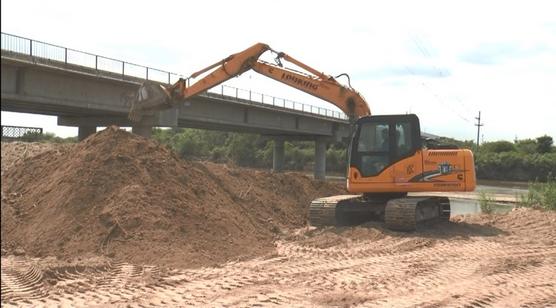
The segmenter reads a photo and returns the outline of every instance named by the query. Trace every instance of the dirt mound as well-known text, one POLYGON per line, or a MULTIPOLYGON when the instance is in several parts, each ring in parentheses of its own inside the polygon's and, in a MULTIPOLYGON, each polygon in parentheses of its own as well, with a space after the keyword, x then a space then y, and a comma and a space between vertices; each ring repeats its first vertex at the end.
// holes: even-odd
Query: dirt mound
POLYGON ((75 146, 58 148, 41 153, 12 166, 2 175, 2 250, 8 252, 23 248, 27 255, 42 256, 54 255, 65 258, 95 254, 102 254, 129 262, 184 266, 208 265, 265 252, 273 247, 273 241, 282 229, 300 227, 306 224, 307 207, 312 198, 343 193, 342 185, 316 182, 305 176, 297 173, 270 174, 262 171, 227 167, 222 165, 181 160, 170 150, 153 141, 111 127, 92 136, 75 146))
POLYGON ((2 175, 11 167, 23 160, 49 150, 69 148, 74 144, 64 144, 44 143, 32 142, 34 143, 20 142, 2 142, 1 149, 1 167, 2 175))

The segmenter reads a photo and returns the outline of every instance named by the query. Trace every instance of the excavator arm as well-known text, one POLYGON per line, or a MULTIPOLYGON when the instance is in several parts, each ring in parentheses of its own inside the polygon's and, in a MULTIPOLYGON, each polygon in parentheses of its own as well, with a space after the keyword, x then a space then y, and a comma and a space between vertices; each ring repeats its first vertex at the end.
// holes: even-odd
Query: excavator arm
POLYGON ((277 53, 266 44, 258 43, 243 51, 232 55, 191 75, 188 79, 181 79, 169 87, 147 81, 139 89, 133 101, 129 115, 130 120, 137 122, 142 118, 144 112, 172 108, 187 99, 203 92, 223 82, 241 74, 251 69, 263 75, 315 96, 333 104, 343 111, 353 120, 370 114, 369 106, 361 95, 351 87, 347 87, 339 83, 332 77, 318 71, 284 53, 277 53), (269 50, 277 54, 276 60, 277 64, 268 63, 259 59, 262 54, 269 50), (283 67, 282 60, 290 62, 309 72, 305 73, 283 67), (206 75, 190 85, 190 81, 204 74, 206 75))
POLYGON ((363 116, 370 115, 369 107, 364 98, 357 92, 351 88, 342 85, 336 81, 333 77, 322 74, 322 76, 304 74, 290 69, 285 68, 258 60, 251 69, 263 75, 293 87, 331 103, 347 114, 350 119, 356 119, 363 116))

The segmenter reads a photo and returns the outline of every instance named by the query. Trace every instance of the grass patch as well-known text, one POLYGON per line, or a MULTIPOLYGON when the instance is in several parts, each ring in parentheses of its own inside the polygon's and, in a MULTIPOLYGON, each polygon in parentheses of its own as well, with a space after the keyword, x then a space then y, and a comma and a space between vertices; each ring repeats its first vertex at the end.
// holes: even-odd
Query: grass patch
POLYGON ((479 203, 482 214, 483 213, 489 214, 493 212, 494 208, 495 198, 490 196, 489 194, 481 190, 479 198, 479 203))
POLYGON ((537 181, 529 183, 529 187, 527 195, 522 195, 520 199, 519 205, 525 207, 538 207, 543 208, 549 210, 556 210, 556 179, 550 174, 548 177, 546 182, 539 182, 537 181))

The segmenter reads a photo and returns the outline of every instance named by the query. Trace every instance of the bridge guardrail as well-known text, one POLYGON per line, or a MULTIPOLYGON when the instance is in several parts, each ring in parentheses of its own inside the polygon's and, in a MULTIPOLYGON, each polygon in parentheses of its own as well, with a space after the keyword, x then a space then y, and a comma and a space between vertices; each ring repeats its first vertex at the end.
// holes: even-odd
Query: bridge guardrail
MULTIPOLYGON (((1 49, 7 51, 33 57, 34 58, 40 58, 68 64, 77 65, 89 68, 93 68, 98 71, 104 71, 121 75, 122 77, 126 76, 139 78, 169 84, 173 84, 180 78, 184 78, 183 75, 111 58, 69 48, 2 32, 1 35, 1 49)), ((227 85, 219 85, 207 91, 207 92, 220 95, 267 105, 304 112, 337 119, 346 120, 349 118, 342 112, 272 96, 261 93, 229 86, 227 85)))

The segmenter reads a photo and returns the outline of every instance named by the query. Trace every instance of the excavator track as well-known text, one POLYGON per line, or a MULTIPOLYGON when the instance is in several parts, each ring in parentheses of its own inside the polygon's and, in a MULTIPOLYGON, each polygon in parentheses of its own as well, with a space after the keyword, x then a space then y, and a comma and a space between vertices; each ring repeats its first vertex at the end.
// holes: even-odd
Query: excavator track
POLYGON ((355 225, 375 220, 378 221, 384 221, 387 228, 399 231, 412 231, 427 223, 450 220, 450 206, 449 199, 445 197, 408 197, 391 199, 377 198, 366 199, 358 195, 342 195, 316 199, 311 204, 309 210, 309 223, 314 226, 318 227, 333 226, 346 226, 355 225))
POLYGON ((358 195, 341 195, 339 196, 327 197, 314 200, 311 204, 309 210, 309 221, 311 225, 319 227, 330 226, 335 226, 342 225, 343 219, 342 220, 339 213, 337 213, 337 209, 343 207, 341 206, 347 202, 351 202, 361 197, 358 195))
POLYGON ((391 230, 404 231, 412 231, 425 224, 443 221, 448 221, 450 217, 450 206, 449 199, 445 197, 409 197, 389 200, 386 206, 384 219, 386 227, 391 230))
POLYGON ((387 200, 382 198, 370 199, 366 199, 359 195, 340 195, 329 197, 316 199, 311 204, 309 210, 309 221, 311 225, 320 227, 325 226, 347 226, 360 224, 373 220, 381 220, 387 200))
POLYGON ((319 227, 328 226, 332 226, 336 225, 336 203, 316 202, 318 203, 312 202, 309 209, 309 220, 311 225, 319 227))

